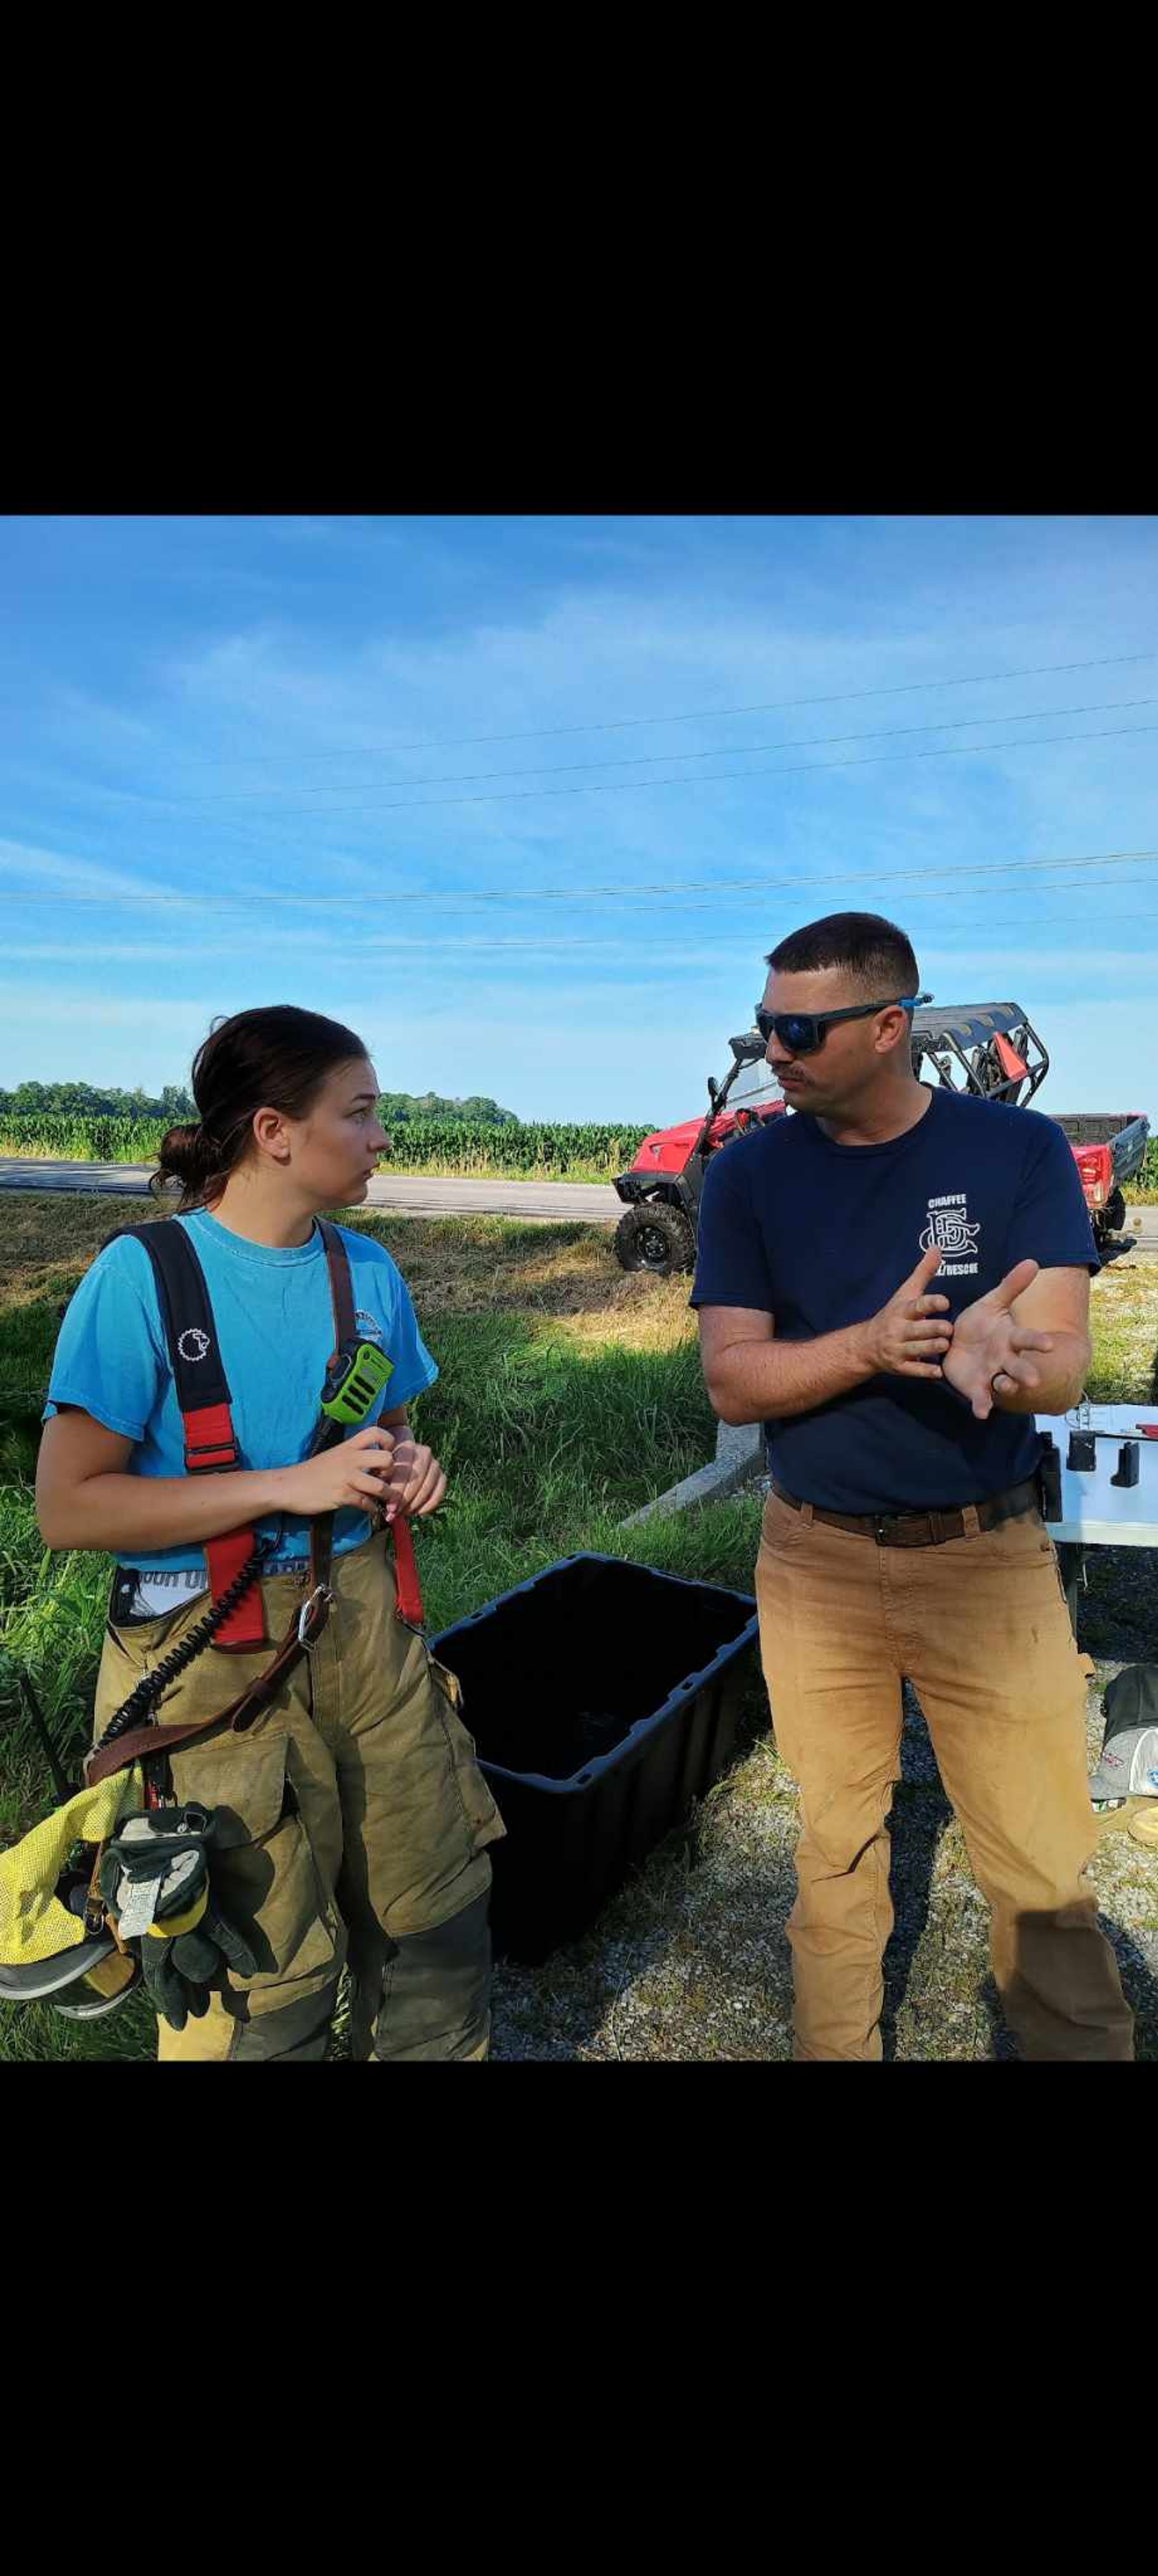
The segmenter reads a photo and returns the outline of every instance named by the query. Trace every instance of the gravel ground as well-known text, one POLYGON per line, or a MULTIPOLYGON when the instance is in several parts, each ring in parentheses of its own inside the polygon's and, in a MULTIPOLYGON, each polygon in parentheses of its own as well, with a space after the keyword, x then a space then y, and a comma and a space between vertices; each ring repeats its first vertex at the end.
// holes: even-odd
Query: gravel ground
MULTIPOLYGON (((673 1834, 603 1914, 591 1934, 532 1970, 501 1960, 495 1974, 493 2057, 502 2060, 648 2060, 789 2059, 791 2052, 791 1973, 785 1925, 794 1894, 793 1858, 798 1826, 796 1787, 769 1739, 763 1689, 754 1685, 747 1714, 748 1746, 681 1833, 673 1834)), ((885 1957, 884 2055, 901 2060, 986 2060, 1017 2055, 1003 2021, 988 1959, 988 1908, 972 1877, 915 1695, 907 1686, 900 1783, 892 1814, 895 1928, 885 1957)), ((1107 1820, 1090 1871, 1103 1923, 1116 1952, 1125 1992, 1136 2014, 1138 2058, 1158 2061, 1158 1850, 1137 1845, 1118 1821, 1107 1820)), ((1088 1762, 1095 1767, 1103 1738, 1102 1692, 1124 1662, 1158 1658, 1158 1567, 1148 1551, 1097 1551, 1080 1611, 1080 1643, 1096 1662, 1087 1700, 1088 1762)))

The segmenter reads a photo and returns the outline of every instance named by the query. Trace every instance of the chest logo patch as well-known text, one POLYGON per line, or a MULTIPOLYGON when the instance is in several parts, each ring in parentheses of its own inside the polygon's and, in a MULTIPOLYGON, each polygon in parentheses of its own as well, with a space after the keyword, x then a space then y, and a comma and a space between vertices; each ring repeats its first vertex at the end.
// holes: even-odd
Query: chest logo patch
POLYGON ((941 1271, 936 1276, 976 1275, 979 1265, 976 1251, 981 1223, 968 1221, 966 1193, 949 1193, 929 1200, 927 1221, 919 1239, 921 1251, 937 1248, 942 1254, 941 1271))

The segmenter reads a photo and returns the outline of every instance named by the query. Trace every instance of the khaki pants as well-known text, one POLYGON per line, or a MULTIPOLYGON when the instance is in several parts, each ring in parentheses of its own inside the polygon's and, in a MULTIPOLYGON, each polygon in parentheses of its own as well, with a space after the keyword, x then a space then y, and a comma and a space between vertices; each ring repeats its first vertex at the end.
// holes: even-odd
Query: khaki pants
MULTIPOLYGON (((204 2019, 190 2019, 181 2033, 159 2024, 161 2059, 323 2058, 339 1977, 347 1958, 356 1987, 351 2050, 355 2058, 485 2058, 489 2042, 489 1845, 505 1831, 460 1716, 458 1683, 396 1618, 392 1552, 382 1531, 334 1561, 334 1603, 323 1635, 247 1732, 225 1731, 170 1757, 175 1796, 218 1810, 212 1881, 223 1911, 253 1940, 261 1959, 254 1977, 225 1974, 204 2019)), ((280 1575, 263 1583, 269 1644, 240 1654, 205 1650, 162 1696, 157 1713, 163 1725, 226 1706, 268 1662, 306 1588, 295 1576, 280 1575)), ((208 1609, 204 1596, 163 1617, 106 1632, 94 1712, 98 1736, 142 1673, 155 1667, 208 1609)))
POLYGON ((796 2057, 872 2061, 881 2057, 882 1957, 892 1926, 887 1819, 900 1769, 903 1677, 919 1694, 945 1788, 961 1824, 974 1873, 992 1909, 992 1960, 1008 2023, 1027 2059, 1129 2059, 1133 2022, 1083 1874, 1097 1837, 1086 1772, 1084 1682, 1050 1539, 1037 1512, 937 1546, 904 1550, 832 1528, 768 1495, 756 1575, 762 1656, 778 1748, 799 1785, 802 1822, 797 1855, 798 1895, 787 1926, 794 1959, 796 2057))

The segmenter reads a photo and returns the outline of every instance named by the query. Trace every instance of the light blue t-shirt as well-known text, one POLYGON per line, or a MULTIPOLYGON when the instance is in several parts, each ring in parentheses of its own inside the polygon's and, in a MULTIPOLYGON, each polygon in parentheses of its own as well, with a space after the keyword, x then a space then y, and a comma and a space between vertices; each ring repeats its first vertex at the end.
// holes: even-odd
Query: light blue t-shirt
MULTIPOLYGON (((251 1243, 200 1209, 167 1221, 185 1226, 200 1261, 213 1307, 242 1469, 258 1470, 293 1464, 303 1459, 317 1422, 320 1393, 335 1337, 328 1267, 319 1229, 301 1248, 279 1249, 251 1243)), ((164 1478, 184 1475, 184 1438, 151 1261, 142 1243, 124 1237, 99 1252, 68 1306, 56 1345, 44 1420, 62 1405, 78 1405, 107 1428, 137 1443, 126 1472, 164 1478)), ((358 1336, 385 1349, 394 1370, 365 1420, 410 1402, 437 1379, 438 1369, 422 1341, 408 1289, 387 1249, 371 1238, 339 1226, 349 1259, 358 1336)), ((150 1552, 133 1549, 133 1561, 144 1571, 205 1569, 204 1550, 186 1545, 150 1552)), ((310 1522, 288 1515, 273 1569, 308 1556, 310 1522)), ((347 1508, 334 1515, 334 1551, 342 1552, 364 1541, 372 1527, 366 1514, 347 1508)), ((276 1519, 257 1523, 260 1536, 273 1537, 276 1519)))

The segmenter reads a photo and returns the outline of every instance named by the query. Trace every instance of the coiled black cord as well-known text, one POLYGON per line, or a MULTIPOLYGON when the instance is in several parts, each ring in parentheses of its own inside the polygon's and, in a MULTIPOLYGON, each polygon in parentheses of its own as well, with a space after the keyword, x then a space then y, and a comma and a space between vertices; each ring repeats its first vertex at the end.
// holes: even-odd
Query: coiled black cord
MULTIPOLYGON (((214 1635, 257 1578, 263 1564, 280 1546, 286 1525, 283 1513, 271 1539, 260 1543, 220 1600, 169 1656, 138 1682, 121 1708, 116 1712, 93 1749, 94 1754, 120 1738, 136 1722, 150 1723, 153 1707, 165 1689, 212 1640, 214 1635)), ((305 1455, 307 1460, 343 1440, 343 1427, 326 1416, 320 1416, 305 1455)))
POLYGON ((284 1526, 282 1521, 271 1539, 260 1542, 220 1599, 168 1656, 152 1671, 143 1676, 103 1732, 93 1751, 98 1752, 117 1740, 135 1724, 150 1722, 154 1705, 167 1687, 207 1646, 260 1574, 261 1567, 281 1542, 284 1526))

